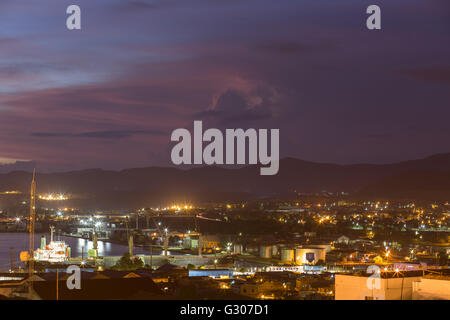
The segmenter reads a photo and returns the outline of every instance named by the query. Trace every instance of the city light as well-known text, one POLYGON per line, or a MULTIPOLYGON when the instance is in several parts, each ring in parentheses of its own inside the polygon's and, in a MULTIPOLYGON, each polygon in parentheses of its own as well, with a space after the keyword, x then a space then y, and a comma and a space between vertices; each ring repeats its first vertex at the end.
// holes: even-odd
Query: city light
MULTIPOLYGON (((192 205, 181 205, 175 204, 177 205, 171 205, 169 209, 178 211, 185 210, 190 210, 194 208, 192 205)), ((166 207, 165 209, 167 209, 166 207)))
POLYGON ((11 195, 18 194, 22 194, 22 192, 15 190, 11 191, 8 191, 0 192, 0 194, 5 195, 11 195))
POLYGON ((62 194, 56 194, 53 193, 49 194, 40 195, 37 197, 41 200, 50 201, 64 201, 69 199, 70 198, 66 195, 62 194))

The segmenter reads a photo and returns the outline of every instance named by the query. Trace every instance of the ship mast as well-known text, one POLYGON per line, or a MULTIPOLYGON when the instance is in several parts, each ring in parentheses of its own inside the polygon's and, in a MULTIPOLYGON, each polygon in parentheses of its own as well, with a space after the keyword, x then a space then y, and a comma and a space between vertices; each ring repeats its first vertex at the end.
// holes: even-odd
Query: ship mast
POLYGON ((33 171, 33 176, 31 184, 30 197, 30 218, 29 229, 30 233, 29 246, 29 252, 30 254, 28 266, 29 266, 29 275, 30 287, 29 285, 30 292, 33 287, 34 264, 34 242, 35 220, 35 199, 36 195, 35 168, 33 171))

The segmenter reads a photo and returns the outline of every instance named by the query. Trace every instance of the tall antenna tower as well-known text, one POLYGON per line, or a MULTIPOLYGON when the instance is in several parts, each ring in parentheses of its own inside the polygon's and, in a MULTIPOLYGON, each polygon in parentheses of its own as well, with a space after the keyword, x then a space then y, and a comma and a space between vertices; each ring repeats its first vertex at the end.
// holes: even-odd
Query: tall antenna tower
POLYGON ((34 242, 35 220, 35 213, 36 205, 35 201, 36 193, 36 186, 35 177, 36 171, 34 168, 33 172, 33 176, 31 184, 30 197, 30 218, 29 229, 30 233, 29 246, 30 244, 29 251, 30 255, 29 260, 29 274, 30 288, 29 286, 30 292, 33 287, 34 264, 34 242))

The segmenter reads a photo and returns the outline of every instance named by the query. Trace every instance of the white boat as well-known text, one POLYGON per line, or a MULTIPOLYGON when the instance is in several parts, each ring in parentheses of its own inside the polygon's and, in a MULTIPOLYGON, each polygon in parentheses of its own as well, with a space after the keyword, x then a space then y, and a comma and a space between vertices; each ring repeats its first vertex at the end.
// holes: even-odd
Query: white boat
POLYGON ((53 235, 54 227, 51 227, 51 235, 50 242, 47 246, 45 236, 42 236, 41 240, 41 244, 40 248, 36 249, 34 252, 34 261, 59 262, 63 262, 67 261, 70 256, 70 247, 63 241, 53 241, 53 235))

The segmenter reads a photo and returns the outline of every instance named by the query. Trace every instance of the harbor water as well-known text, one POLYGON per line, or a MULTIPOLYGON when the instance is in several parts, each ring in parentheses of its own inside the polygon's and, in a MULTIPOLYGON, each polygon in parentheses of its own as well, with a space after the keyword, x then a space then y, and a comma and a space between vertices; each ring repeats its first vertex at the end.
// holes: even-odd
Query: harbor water
MULTIPOLYGON (((11 263, 11 248, 13 248, 15 265, 16 268, 24 265, 19 258, 21 251, 29 251, 29 233, 0 233, 0 271, 6 271, 10 269, 11 263)), ((87 239, 54 235, 54 240, 58 240, 65 241, 67 245, 71 248, 71 257, 87 257, 88 250, 93 248, 93 242, 87 239)), ((100 257, 109 256, 120 256, 129 251, 127 245, 107 242, 98 240, 98 253, 100 257)), ((41 236, 45 234, 48 244, 50 241, 50 233, 37 233, 35 236, 35 249, 39 247, 41 236)), ((134 247, 134 254, 144 254, 148 255, 151 250, 147 247, 134 247)), ((161 254, 161 250, 154 249, 152 254, 157 255, 161 254)), ((167 252, 170 254, 176 254, 174 251, 173 253, 167 252)))

